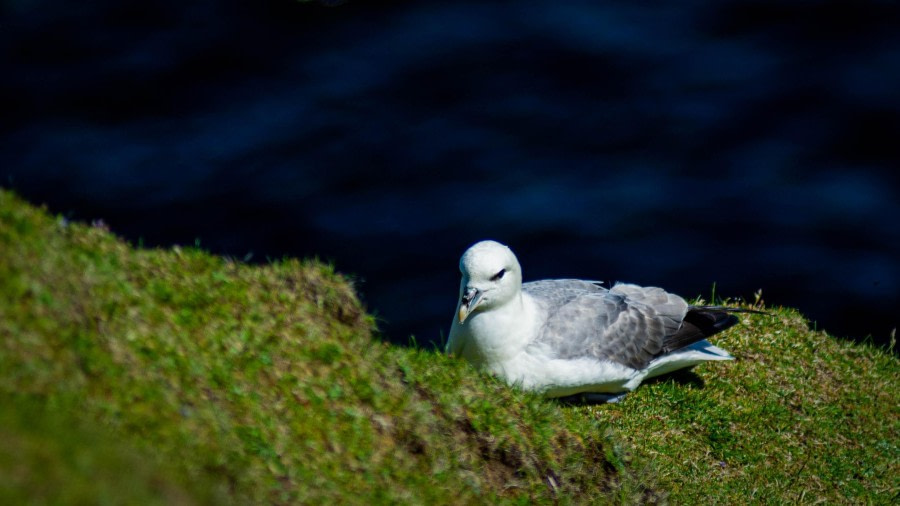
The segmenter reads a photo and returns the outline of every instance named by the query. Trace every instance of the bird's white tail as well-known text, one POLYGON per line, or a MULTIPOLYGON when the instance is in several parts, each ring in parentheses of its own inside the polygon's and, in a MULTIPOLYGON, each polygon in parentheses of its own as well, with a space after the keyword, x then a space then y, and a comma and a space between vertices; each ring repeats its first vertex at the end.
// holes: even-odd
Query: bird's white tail
POLYGON ((735 358, 725 350, 714 345, 705 339, 693 343, 676 351, 653 360, 647 367, 647 374, 644 379, 650 378, 671 372, 680 369, 694 366, 707 361, 733 360, 735 358))

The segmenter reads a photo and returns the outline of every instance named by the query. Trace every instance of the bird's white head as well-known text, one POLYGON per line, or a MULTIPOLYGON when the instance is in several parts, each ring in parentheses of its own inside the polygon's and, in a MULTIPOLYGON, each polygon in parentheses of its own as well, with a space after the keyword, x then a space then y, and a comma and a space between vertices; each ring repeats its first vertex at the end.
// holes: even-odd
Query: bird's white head
POLYGON ((516 257, 508 247, 495 241, 485 240, 477 243, 468 248, 462 256, 459 265, 462 276, 458 320, 461 324, 474 313, 486 311, 492 308, 501 306, 517 297, 521 290, 522 280, 521 268, 516 257))

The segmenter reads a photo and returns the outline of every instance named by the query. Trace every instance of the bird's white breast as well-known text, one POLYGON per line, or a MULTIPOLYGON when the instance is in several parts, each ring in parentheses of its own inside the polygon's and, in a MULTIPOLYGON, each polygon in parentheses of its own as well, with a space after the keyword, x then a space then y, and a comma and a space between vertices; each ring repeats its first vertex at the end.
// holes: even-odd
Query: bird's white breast
POLYGON ((525 293, 502 306, 474 314, 462 324, 454 320, 451 330, 449 348, 478 367, 498 374, 502 374, 495 366, 514 359, 535 339, 539 327, 538 323, 540 319, 539 308, 525 293))

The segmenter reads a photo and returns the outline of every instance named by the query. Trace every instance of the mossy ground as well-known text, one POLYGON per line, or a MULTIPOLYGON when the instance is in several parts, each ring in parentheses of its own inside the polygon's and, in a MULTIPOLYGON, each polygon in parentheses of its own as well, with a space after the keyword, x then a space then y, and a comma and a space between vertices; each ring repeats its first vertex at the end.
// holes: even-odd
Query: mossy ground
POLYGON ((833 338, 824 333, 809 330, 807 322, 794 310, 770 307, 771 317, 745 316, 741 330, 728 334, 727 347, 737 360, 680 374, 643 386, 626 402, 612 406, 579 408, 579 412, 611 425, 639 460, 653 462, 660 486, 669 492, 673 503, 688 504, 714 502, 725 504, 760 503, 823 503, 896 504, 900 496, 900 372, 897 357, 886 351, 833 338))
POLYGON ((650 494, 638 478, 627 474, 607 442, 603 425, 585 416, 562 420, 558 407, 475 374, 466 365, 435 352, 391 346, 373 338, 373 322, 360 305, 349 283, 326 264, 288 260, 253 267, 190 248, 163 250, 135 249, 102 229, 57 219, 5 192, 0 192, 0 391, 0 434, 13 443, 0 447, 0 503, 45 498, 52 504, 91 494, 116 498, 133 490, 135 502, 234 503, 283 503, 337 501, 344 503, 408 503, 553 500, 565 496, 611 497, 650 494), (116 491, 114 476, 128 472, 138 483, 116 491), (95 481, 89 468, 111 479, 95 481))
POLYGON ((776 308, 774 317, 746 316, 744 325, 724 335, 721 343, 739 358, 733 363, 709 365, 646 385, 617 405, 568 407, 508 387, 434 351, 390 346, 373 337, 375 330, 347 280, 319 262, 286 260, 255 267, 190 248, 155 250, 134 248, 100 228, 65 222, 0 189, 0 463, 0 503, 77 504, 86 503, 193 504, 332 502, 349 503, 620 502, 664 501, 669 493, 674 502, 819 501, 887 503, 898 499, 898 362, 895 356, 868 346, 845 343, 808 329, 797 312, 776 308))

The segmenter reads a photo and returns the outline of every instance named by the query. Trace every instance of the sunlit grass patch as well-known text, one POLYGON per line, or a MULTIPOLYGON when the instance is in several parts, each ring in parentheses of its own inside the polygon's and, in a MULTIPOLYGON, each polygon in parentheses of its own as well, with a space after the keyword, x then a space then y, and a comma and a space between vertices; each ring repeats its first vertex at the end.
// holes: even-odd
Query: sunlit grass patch
POLYGON ((900 399, 896 385, 900 384, 900 368, 896 357, 882 349, 836 340, 824 333, 812 331, 798 312, 783 308, 768 308, 772 316, 745 315, 741 327, 722 336, 716 341, 735 355, 737 361, 697 367, 696 375, 702 377, 703 387, 670 378, 644 386, 619 405, 583 408, 579 412, 613 424, 641 459, 653 462, 663 488, 670 491, 673 503, 695 503, 713 498, 722 503, 742 503, 748 500, 768 502, 816 502, 891 503, 900 491, 900 399))

